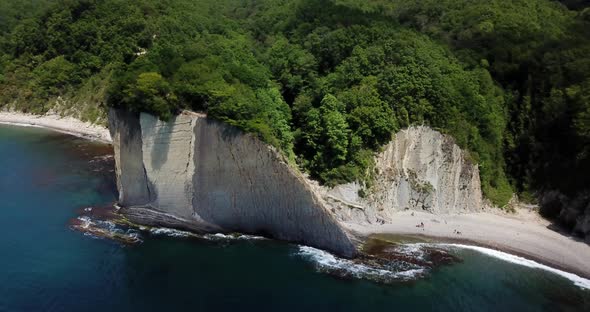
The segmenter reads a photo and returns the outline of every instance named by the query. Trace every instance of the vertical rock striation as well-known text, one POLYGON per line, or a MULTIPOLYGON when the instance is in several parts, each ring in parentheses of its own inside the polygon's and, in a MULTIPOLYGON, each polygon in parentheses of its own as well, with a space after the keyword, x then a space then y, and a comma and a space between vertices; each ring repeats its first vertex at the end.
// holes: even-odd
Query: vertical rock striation
POLYGON ((139 120, 139 115, 120 110, 109 110, 109 128, 113 144, 115 157, 117 184, 119 192, 119 203, 124 206, 144 205, 150 202, 150 193, 143 163, 142 140, 142 135, 139 120))
POLYGON ((278 152, 256 138, 228 125, 208 119, 205 115, 185 112, 168 122, 163 122, 148 114, 138 115, 112 110, 108 116, 116 155, 116 169, 122 210, 131 220, 144 224, 173 227, 205 232, 217 231, 226 232, 262 233, 279 239, 303 243, 331 251, 343 256, 352 257, 357 252, 347 233, 326 209, 322 198, 314 193, 308 183, 300 173, 289 165, 278 152))
POLYGON ((476 165, 471 163, 464 152, 457 146, 451 138, 427 127, 412 127, 397 133, 395 139, 386 146, 376 159, 376 178, 372 187, 365 198, 358 197, 359 184, 350 184, 334 188, 325 194, 340 220, 364 223, 386 223, 396 211, 409 209, 427 211, 433 213, 454 213, 481 210, 482 200, 479 171, 476 165))
POLYGON ((301 243, 328 250, 343 256, 352 257, 358 252, 347 231, 337 221, 357 223, 388 223, 396 211, 408 209, 428 211, 434 213, 450 213, 479 210, 483 206, 478 169, 449 137, 426 127, 414 127, 401 131, 376 159, 376 177, 373 186, 363 198, 359 197, 360 184, 352 183, 328 189, 308 180, 273 148, 256 138, 226 124, 209 119, 203 114, 184 112, 169 122, 163 122, 148 114, 134 114, 112 109, 108 117, 115 151, 117 179, 122 210, 132 221, 148 225, 172 227, 200 232, 231 232, 260 233, 279 239, 301 243))

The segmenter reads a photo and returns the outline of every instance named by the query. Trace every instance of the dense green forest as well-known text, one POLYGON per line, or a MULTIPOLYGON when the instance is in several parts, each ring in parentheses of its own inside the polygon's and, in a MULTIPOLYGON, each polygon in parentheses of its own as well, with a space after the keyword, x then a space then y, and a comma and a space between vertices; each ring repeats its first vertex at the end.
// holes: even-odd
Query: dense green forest
POLYGON ((80 112, 83 118, 98 121, 108 106, 124 107, 133 111, 147 111, 167 120, 182 109, 206 111, 209 115, 256 134, 279 149, 313 177, 329 185, 355 180, 365 181, 370 186, 374 153, 390 140, 393 132, 410 125, 425 124, 453 136, 480 166, 484 195, 502 207, 515 191, 531 200, 543 191, 556 189, 568 195, 587 191, 590 184, 590 11, 584 1, 514 0, 434 0, 412 1, 390 0, 161 0, 34 0, 30 1, 4 0, 0 4, 0 104, 39 114, 63 106, 80 112))

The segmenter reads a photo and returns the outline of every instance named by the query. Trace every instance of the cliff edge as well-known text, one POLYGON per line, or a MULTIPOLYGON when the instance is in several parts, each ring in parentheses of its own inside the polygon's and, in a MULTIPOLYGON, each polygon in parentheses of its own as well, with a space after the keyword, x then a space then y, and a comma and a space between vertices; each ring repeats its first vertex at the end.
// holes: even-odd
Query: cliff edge
POLYGON ((353 257, 358 252, 348 234, 325 207, 322 198, 316 194, 303 176, 289 165, 278 152, 258 139, 231 126, 209 119, 203 114, 184 112, 169 122, 163 122, 151 115, 143 113, 138 114, 112 109, 109 114, 109 124, 115 152, 117 180, 121 210, 132 221, 144 224, 180 228, 200 232, 227 232, 262 233, 277 239, 302 243, 331 251, 342 256, 353 257))
POLYGON ((115 153, 117 180, 122 211, 132 221, 143 224, 179 228, 199 232, 239 232, 265 235, 278 239, 301 243, 331 251, 342 256, 352 257, 358 252, 349 232, 340 224, 384 224, 392 221, 399 210, 418 210, 433 213, 456 213, 482 210, 482 199, 478 169, 451 138, 426 127, 413 127, 399 132, 377 157, 374 184, 362 198, 359 183, 348 184, 329 189, 307 179, 295 168, 287 163, 280 153, 257 138, 229 125, 209 119, 205 115, 186 111, 166 123, 146 113, 137 114, 112 109, 108 116, 115 153))

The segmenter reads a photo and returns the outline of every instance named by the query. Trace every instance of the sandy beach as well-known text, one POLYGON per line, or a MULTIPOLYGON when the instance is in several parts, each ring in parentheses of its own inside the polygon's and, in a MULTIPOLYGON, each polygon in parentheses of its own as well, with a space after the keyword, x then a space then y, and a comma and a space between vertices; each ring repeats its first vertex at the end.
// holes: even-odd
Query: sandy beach
POLYGON ((359 236, 367 236, 373 234, 419 235, 438 239, 447 242, 457 242, 477 245, 503 251, 524 257, 552 267, 579 275, 586 278, 590 278, 590 246, 583 241, 560 233, 550 228, 551 223, 541 217, 534 211, 519 209, 516 214, 504 214, 500 212, 489 212, 454 215, 435 215, 427 213, 406 211, 396 214, 391 223, 382 225, 373 225, 343 224, 359 236), (416 227, 419 223, 424 223, 424 227, 416 227))
POLYGON ((112 143, 109 131, 106 127, 101 126, 82 121, 72 117, 62 117, 56 114, 36 115, 26 114, 18 112, 0 112, 0 124, 4 124, 41 127, 81 137, 106 143, 112 143))

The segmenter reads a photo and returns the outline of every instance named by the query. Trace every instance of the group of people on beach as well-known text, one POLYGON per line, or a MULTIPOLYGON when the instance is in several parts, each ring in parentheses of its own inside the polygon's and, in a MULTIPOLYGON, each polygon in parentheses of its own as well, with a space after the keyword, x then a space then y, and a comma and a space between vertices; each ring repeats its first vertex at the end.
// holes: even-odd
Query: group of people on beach
MULTIPOLYGON (((423 222, 421 222, 415 226, 418 228, 422 228, 424 230, 425 226, 423 222)), ((454 228, 453 233, 457 235, 462 235, 462 232, 459 231, 455 229, 454 228)))

